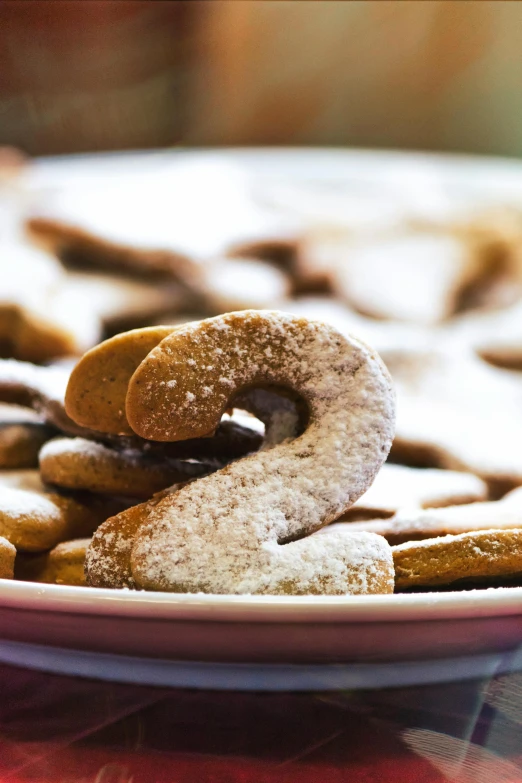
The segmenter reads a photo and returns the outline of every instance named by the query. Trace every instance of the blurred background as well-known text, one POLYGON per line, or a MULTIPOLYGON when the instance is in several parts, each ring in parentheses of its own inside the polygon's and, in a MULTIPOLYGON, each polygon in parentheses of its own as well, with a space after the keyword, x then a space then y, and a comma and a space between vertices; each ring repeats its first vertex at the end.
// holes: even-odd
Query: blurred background
POLYGON ((0 144, 17 146, 32 155, 184 145, 343 145, 479 152, 518 156, 522 150, 522 105, 519 98, 522 75, 522 5, 510 2, 270 2, 252 0, 243 2, 140 2, 4 0, 0 5, 0 144))

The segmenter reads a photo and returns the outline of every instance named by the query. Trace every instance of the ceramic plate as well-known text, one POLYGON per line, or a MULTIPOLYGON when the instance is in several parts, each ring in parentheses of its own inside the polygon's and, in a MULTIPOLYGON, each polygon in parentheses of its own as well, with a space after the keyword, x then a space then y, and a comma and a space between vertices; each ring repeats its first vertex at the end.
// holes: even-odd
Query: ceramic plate
MULTIPOLYGON (((64 673, 126 681, 186 687, 258 689, 319 689, 393 686, 479 677, 522 668, 522 587, 453 593, 355 597, 246 597, 144 593, 42 585, 0 580, 0 661, 64 673)), ((169 204, 185 248, 198 252, 213 252, 237 234, 238 214, 242 215, 245 237, 264 232, 271 226, 290 231, 306 222, 332 219, 362 226, 376 218, 394 223, 404 211, 440 219, 480 206, 522 203, 522 164, 515 161, 406 153, 329 150, 209 150, 76 157, 38 160, 29 182, 36 199, 58 192, 62 184, 99 194, 100 185, 139 177, 161 181, 173 197, 169 204), (211 206, 215 219, 207 232, 200 232, 206 205, 211 206)))

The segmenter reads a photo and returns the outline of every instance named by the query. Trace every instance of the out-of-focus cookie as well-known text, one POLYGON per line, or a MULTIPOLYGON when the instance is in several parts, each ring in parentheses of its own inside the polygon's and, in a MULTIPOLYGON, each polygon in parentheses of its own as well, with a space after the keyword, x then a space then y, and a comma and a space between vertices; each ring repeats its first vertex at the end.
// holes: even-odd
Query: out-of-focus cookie
POLYGON ((360 519, 372 519, 391 516, 400 509, 406 507, 430 508, 472 503, 487 499, 487 486, 481 479, 469 473, 432 469, 419 469, 387 463, 380 470, 371 486, 361 498, 340 518, 339 522, 360 519))
POLYGON ((40 418, 33 410, 16 405, 0 403, 0 469, 34 468, 38 463, 38 454, 42 445, 56 434, 56 430, 42 422, 40 418))
POLYGON ((297 250, 298 246, 298 239, 291 237, 273 237, 241 241, 229 246, 226 252, 227 257, 250 260, 248 259, 254 259, 264 261, 273 265, 285 272, 290 276, 294 276, 297 250))
POLYGON ((449 535, 455 535, 488 529, 508 529, 522 528, 522 488, 518 488, 499 501, 481 502, 437 508, 403 508, 390 518, 382 519, 370 519, 346 523, 350 525, 350 530, 376 533, 385 537, 390 544, 397 545, 409 541, 415 541, 449 535))
POLYGON ((449 342, 454 348, 459 347, 465 350, 470 348, 486 361, 496 366, 518 370, 522 369, 522 303, 519 302, 505 309, 465 313, 449 322, 441 333, 441 337, 449 342))
POLYGON ((344 336, 356 335, 373 347, 380 353, 393 350, 410 351, 417 351, 421 349, 429 349, 434 343, 443 341, 439 327, 428 327, 417 324, 389 321, 381 321, 361 315, 344 303, 332 298, 322 297, 303 297, 285 303, 285 310, 295 315, 326 323, 334 327, 344 336))
POLYGON ((260 309, 273 308, 285 300, 290 293, 291 283, 288 275, 268 263, 254 259, 221 258, 208 261, 202 268, 203 278, 201 290, 205 308, 211 314, 246 309, 260 309))
MULTIPOLYGON (((209 463, 184 461, 136 449, 117 450, 97 442, 79 438, 58 438, 46 444, 41 450, 39 459, 41 476, 44 482, 66 489, 75 490, 85 490, 95 493, 141 499, 149 499, 153 494, 174 484, 182 483, 213 471, 209 463)), ((215 469, 221 467, 218 461, 213 467, 215 469)))
POLYGON ((84 570, 85 555, 90 542, 90 538, 65 541, 55 546, 50 552, 34 555, 23 553, 18 553, 15 563, 15 578, 19 580, 43 583, 78 586, 86 586, 84 570))
POLYGON ((395 570, 395 584, 396 590, 420 587, 441 587, 449 585, 459 586, 468 582, 503 583, 522 576, 522 529, 504 530, 490 529, 477 532, 472 532, 421 541, 405 543, 392 548, 395 570))
POLYGON ((406 464, 468 471, 477 475, 487 482, 493 497, 500 496, 510 489, 522 484, 522 416, 522 379, 515 373, 492 367, 471 354, 459 352, 431 351, 386 351, 381 354, 392 375, 397 395, 397 417, 396 434, 391 452, 394 460, 406 464))
POLYGON ((145 325, 162 314, 186 308, 187 296, 180 287, 173 283, 163 282, 154 283, 112 275, 90 272, 71 271, 67 274, 62 285, 65 294, 73 297, 82 296, 90 301, 93 312, 97 315, 106 331, 113 331, 145 325))
POLYGON ((92 535, 93 531, 106 519, 129 505, 127 502, 110 498, 104 499, 84 495, 81 500, 49 491, 41 484, 27 475, 27 482, 24 486, 24 479, 0 486, 0 534, 14 545, 17 550, 36 552, 49 550, 62 541, 92 535))
POLYGON ((345 264, 346 255, 353 239, 351 232, 342 227, 318 227, 303 233, 297 244, 294 268, 294 276, 299 282, 299 290, 304 293, 317 294, 330 294, 334 292, 336 270, 345 264))
POLYGON ((42 421, 62 432, 73 435, 93 434, 77 424, 67 416, 64 406, 64 397, 70 373, 68 367, 56 366, 44 367, 21 361, 0 359, 0 401, 30 408, 38 413, 42 421))
POLYGON ((0 536, 0 578, 5 579, 13 579, 14 575, 14 568, 16 553, 16 548, 6 539, 0 536))
POLYGON ((343 259, 334 267, 335 287, 341 297, 361 313, 380 319, 388 319, 426 324, 435 324, 446 319, 458 309, 458 296, 463 287, 475 274, 476 254, 469 244, 450 234, 419 232, 410 232, 363 239, 346 244, 343 259))
POLYGON ((57 260, 44 252, 20 241, 6 240, 0 242, 0 272, 3 268, 0 296, 0 355, 36 362, 43 362, 67 354, 79 354, 97 342, 101 335, 100 322, 89 301, 81 291, 65 292, 63 288, 64 274, 57 260))
POLYGON ((28 221, 27 228, 31 237, 58 256, 67 268, 100 270, 151 279, 171 279, 185 286, 190 290, 199 288, 199 265, 188 256, 172 248, 164 249, 145 248, 129 243, 115 241, 71 223, 42 217, 34 217, 28 221))

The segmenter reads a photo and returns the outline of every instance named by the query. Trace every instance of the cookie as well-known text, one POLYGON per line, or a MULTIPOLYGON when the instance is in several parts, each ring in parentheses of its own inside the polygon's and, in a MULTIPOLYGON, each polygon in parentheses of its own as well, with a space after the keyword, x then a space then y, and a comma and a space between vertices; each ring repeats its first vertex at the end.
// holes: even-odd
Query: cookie
POLYGON ((471 503, 487 499, 487 487, 484 482, 472 474, 446 470, 430 469, 419 469, 387 463, 381 468, 372 485, 339 521, 357 519, 373 519, 377 517, 389 517, 403 507, 431 508, 471 503))
POLYGON ((80 586, 86 586, 84 570, 85 555, 91 538, 85 538, 65 541, 57 545, 50 551, 42 554, 32 555, 24 553, 19 553, 16 558, 15 565, 15 576, 16 580, 53 584, 80 586))
MULTIPOLYGON (((44 482, 66 489, 75 490, 84 490, 95 493, 141 499, 148 499, 157 492, 174 484, 185 482, 212 471, 212 465, 208 463, 201 463, 169 458, 163 454, 155 455, 139 449, 130 449, 119 450, 94 441, 78 438, 57 438, 46 444, 41 450, 39 460, 41 476, 44 482)), ((214 468, 220 467, 218 462, 214 468)))
POLYGON ((344 336, 356 335, 381 353, 392 350, 408 351, 412 350, 429 349, 433 346, 434 342, 453 342, 453 336, 441 335, 440 330, 433 327, 427 327, 419 325, 392 321, 380 321, 361 315, 340 301, 325 297, 303 297, 286 304, 288 311, 297 316, 325 322, 337 329, 344 336))
POLYGON ((127 422, 125 412, 125 401, 129 379, 147 354, 177 327, 165 326, 155 326, 132 331, 115 336, 92 349, 84 355, 72 372, 68 381, 65 397, 65 407, 67 414, 77 425, 110 434, 132 434, 132 430, 127 422))
POLYGON ((392 437, 394 401, 389 378, 377 355, 353 338, 349 341, 328 326, 276 312, 243 311, 181 327, 166 338, 146 356, 130 380, 126 400, 127 421, 139 436, 164 441, 197 437, 213 430, 239 390, 252 389, 254 414, 266 420, 268 448, 128 513, 107 521, 95 534, 85 563, 88 583, 120 587, 125 580, 145 589, 185 592, 292 594, 327 593, 333 594, 387 592, 392 588, 388 545, 380 536, 333 533, 320 537, 305 537, 337 517, 365 491, 385 458, 392 437), (286 404, 281 409, 255 391, 286 388, 286 404), (123 542, 115 533, 120 522, 130 561, 122 556, 123 542), (292 410, 287 407, 288 398, 294 402, 292 410))
POLYGON ((42 367, 26 362, 0 359, 0 401, 24 406, 35 410, 39 415, 42 421, 60 431, 72 435, 93 435, 88 430, 80 426, 67 416, 64 406, 64 397, 70 373, 68 368, 60 366, 42 367))
POLYGON ((32 468, 38 466, 38 454, 41 446, 56 434, 55 429, 43 423, 35 412, 21 406, 0 403, 0 469, 32 468))
POLYGON ((75 269, 98 270, 154 280, 168 279, 179 283, 190 290, 199 288, 200 267, 190 256, 176 251, 173 247, 164 250, 159 247, 142 247, 121 241, 113 241, 96 232, 92 232, 73 223, 41 217, 33 217, 27 221, 28 232, 38 243, 49 249, 60 258, 65 267, 75 269))
POLYGON ((56 259, 36 248, 20 242, 6 241, 0 243, 0 271, 5 266, 0 297, 0 355, 27 361, 44 362, 63 355, 79 354, 96 343, 101 338, 101 324, 88 299, 81 290, 68 291, 63 287, 64 273, 56 259))
POLYGON ((497 497, 514 487, 522 484, 522 453, 519 446, 522 439, 522 380, 517 374, 490 366, 471 354, 431 350, 427 351, 387 351, 382 354, 394 381, 397 394, 397 419, 396 434, 392 449, 394 461, 416 465, 467 471, 479 476, 488 484, 493 497, 497 497))
POLYGON ((491 529, 478 532, 471 532, 415 542, 408 542, 392 548, 395 568, 395 583, 397 591, 415 587, 440 587, 450 585, 457 587, 468 582, 503 583, 522 576, 522 529, 505 530, 491 529))
POLYGON ((36 552, 49 550, 62 541, 92 535, 93 531, 107 518, 126 507, 128 503, 110 498, 102 500, 84 495, 81 500, 49 491, 30 475, 0 485, 0 534, 14 545, 17 550, 36 552))
POLYGON ((522 526, 522 490, 518 488, 499 501, 482 502, 439 508, 403 508, 389 519, 375 519, 350 523, 350 529, 354 531, 363 531, 376 533, 384 536, 390 544, 396 545, 406 542, 434 538, 450 534, 455 535, 487 529, 514 529, 522 526))
POLYGON ((0 579, 14 579, 14 569, 16 550, 14 546, 9 541, 2 537, 0 537, 0 579))
POLYGON ((93 311, 100 321, 105 332, 128 329, 147 324, 161 314, 183 309, 186 305, 186 295, 180 287, 171 283, 154 283, 99 273, 74 271, 68 273, 62 285, 64 295, 73 299, 81 295, 88 300, 93 311))
POLYGON ((220 258, 207 262, 202 269, 203 279, 201 290, 204 309, 210 314, 214 314, 243 309, 261 309, 282 303, 290 293, 290 278, 280 270, 265 262, 253 259, 220 258))
POLYGON ((455 236, 439 233, 410 232, 361 239, 346 246, 343 262, 335 267, 335 288, 341 297, 358 311, 375 318, 405 321, 422 324, 435 324, 449 318, 458 308, 459 295, 465 283, 475 275, 476 256, 472 247, 455 236))

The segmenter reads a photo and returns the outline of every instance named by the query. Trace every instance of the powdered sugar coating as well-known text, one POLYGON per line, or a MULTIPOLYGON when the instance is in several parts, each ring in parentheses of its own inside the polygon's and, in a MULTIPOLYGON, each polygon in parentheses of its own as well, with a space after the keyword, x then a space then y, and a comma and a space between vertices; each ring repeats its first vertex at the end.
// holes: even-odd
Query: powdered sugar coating
POLYGON ((387 455, 393 435, 394 399, 390 377, 376 353, 355 338, 345 338, 329 325, 271 311, 232 313, 177 330, 148 355, 131 380, 127 397, 127 417, 133 429, 143 436, 160 440, 193 437, 213 429, 235 393, 253 387, 284 386, 308 407, 308 423, 302 435, 239 461, 162 499, 148 510, 134 542, 131 559, 133 577, 143 588, 185 592, 240 593, 311 593, 389 592, 390 563, 385 556, 386 546, 378 537, 344 534, 340 541, 324 536, 299 540, 341 515, 368 488, 387 455), (175 388, 165 385, 173 376, 178 382, 175 388), (189 365, 186 358, 196 358, 196 365, 189 365), (211 386, 211 396, 201 391, 211 386))
POLYGON ((52 367, 39 366, 26 362, 9 359, 0 359, 0 400, 17 403, 28 406, 40 413, 44 421, 69 434, 89 434, 89 431, 73 422, 66 413, 64 406, 64 398, 69 376, 69 369, 60 366, 52 367))

